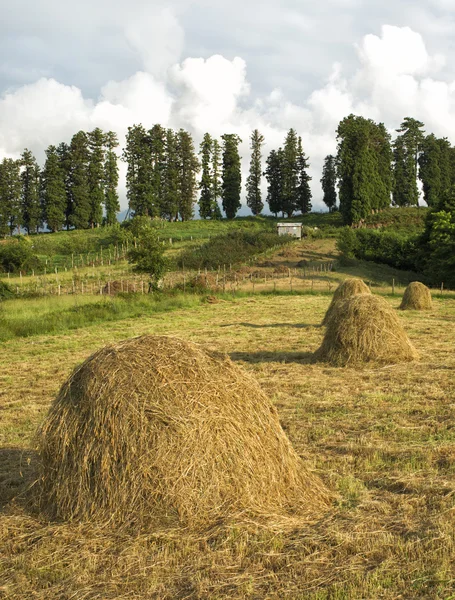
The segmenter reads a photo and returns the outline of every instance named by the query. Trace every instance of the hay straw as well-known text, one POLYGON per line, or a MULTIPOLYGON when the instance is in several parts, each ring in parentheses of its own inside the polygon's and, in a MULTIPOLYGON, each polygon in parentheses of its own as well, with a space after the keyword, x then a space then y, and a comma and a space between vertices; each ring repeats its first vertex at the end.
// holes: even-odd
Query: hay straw
POLYGON ((372 294, 369 288, 361 279, 355 278, 350 278, 345 280, 338 286, 333 295, 332 300, 321 324, 326 326, 336 304, 339 300, 343 300, 359 294, 372 294))
POLYGON ((407 287, 403 296, 402 302, 399 308, 402 310, 430 310, 433 308, 432 303, 431 293, 428 287, 419 282, 412 282, 407 287))
POLYGON ((41 463, 40 508, 52 517, 138 525, 142 527, 157 525, 181 525, 197 528, 234 515, 299 515, 306 518, 318 518, 330 501, 330 496, 321 481, 308 470, 295 452, 280 425, 277 413, 255 380, 225 356, 206 352, 194 344, 175 338, 160 336, 141 336, 101 349, 79 366, 60 390, 39 433, 39 450, 41 463))
POLYGON ((396 314, 387 302, 382 298, 368 294, 361 294, 337 302, 334 307, 328 320, 326 333, 321 346, 314 355, 315 360, 326 361, 338 366, 358 364, 369 362, 391 364, 418 359, 418 354, 410 342, 396 314))

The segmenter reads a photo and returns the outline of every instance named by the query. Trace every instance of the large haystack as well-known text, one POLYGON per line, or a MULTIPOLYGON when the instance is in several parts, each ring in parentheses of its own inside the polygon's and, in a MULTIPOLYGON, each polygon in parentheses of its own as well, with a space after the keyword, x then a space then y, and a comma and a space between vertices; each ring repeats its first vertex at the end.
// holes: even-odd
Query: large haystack
POLYGON ((329 319, 334 309, 337 302, 360 294, 372 294, 369 288, 361 279, 355 278, 350 278, 345 280, 338 286, 333 295, 332 300, 322 322, 322 325, 327 325, 329 319))
POLYGON ((175 338, 160 336, 142 336, 103 348, 78 367, 61 389, 39 433, 39 448, 42 466, 40 505, 52 517, 115 523, 134 523, 142 527, 153 524, 179 524, 191 527, 205 526, 221 518, 243 513, 250 516, 295 514, 306 517, 317 516, 328 505, 329 495, 321 482, 306 469, 281 428, 276 411, 253 378, 223 355, 208 353, 191 343, 175 338))
POLYGON ((370 294, 361 294, 337 302, 334 307, 328 320, 326 332, 322 345, 315 354, 315 360, 326 361, 339 366, 371 362, 390 364, 417 359, 418 355, 408 338, 395 312, 384 299, 370 294))
POLYGON ((432 310, 432 299, 430 290, 423 284, 419 282, 412 282, 407 287, 404 293, 400 309, 405 310, 432 310))

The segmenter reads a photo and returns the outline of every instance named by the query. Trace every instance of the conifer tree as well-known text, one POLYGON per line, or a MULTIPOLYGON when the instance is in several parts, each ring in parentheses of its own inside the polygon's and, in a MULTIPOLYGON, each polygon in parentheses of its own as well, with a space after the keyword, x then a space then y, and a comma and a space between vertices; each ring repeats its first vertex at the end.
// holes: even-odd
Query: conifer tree
POLYGON ((117 157, 115 150, 119 145, 117 135, 114 131, 108 131, 105 137, 105 151, 104 174, 104 203, 106 214, 106 224, 111 225, 117 222, 117 214, 120 210, 119 197, 117 192, 119 176, 118 172, 117 157))
POLYGON ((40 200, 40 170, 37 162, 31 151, 25 149, 21 156, 20 164, 22 168, 21 177, 22 186, 21 197, 21 220, 22 226, 26 229, 28 233, 37 232, 42 224, 42 206, 40 200))
POLYGON ((419 177, 422 182, 424 200, 428 206, 435 206, 439 201, 443 187, 441 179, 441 148, 435 135, 431 134, 426 136, 421 145, 421 152, 418 159, 419 167, 419 177))
POLYGON ((53 232, 61 230, 65 224, 66 220, 66 212, 67 202, 65 184, 65 175, 60 163, 60 159, 55 146, 51 145, 46 149, 46 159, 41 178, 41 191, 44 214, 44 219, 49 229, 53 232))
POLYGON ((20 227, 21 219, 21 206, 20 208, 21 195, 20 161, 5 157, 0 165, 0 234, 5 235, 9 232, 12 236, 15 229, 20 227))
POLYGON ((58 145, 56 150, 59 160, 59 167, 63 175, 63 179, 65 187, 65 193, 66 197, 65 206, 65 225, 68 231, 70 227, 72 220, 73 207, 71 189, 71 161, 70 146, 64 142, 63 142, 58 145))
POLYGON ((372 202, 372 209, 381 210, 390 207, 393 188, 393 169, 392 165, 393 159, 393 153, 391 143, 391 137, 383 123, 376 124, 373 120, 368 120, 370 127, 370 133, 374 150, 375 166, 377 170, 377 184, 375 187, 375 195, 372 202))
POLYGON ((269 210, 276 216, 282 209, 282 167, 283 157, 282 159, 283 152, 281 148, 278 151, 272 150, 267 158, 265 174, 268 184, 267 195, 267 202, 269 206, 269 210))
POLYGON ((452 159, 451 157, 453 148, 447 138, 437 138, 437 143, 439 147, 440 153, 440 161, 439 165, 441 174, 441 194, 447 193, 450 189, 452 185, 452 159))
POLYGON ((223 144, 223 160, 222 183, 222 200, 223 208, 228 219, 233 219, 241 205, 240 197, 241 193, 241 163, 238 150, 238 146, 242 141, 238 135, 234 134, 225 134, 222 136, 223 144))
POLYGON ((302 214, 306 214, 310 212, 312 207, 311 200, 312 194, 309 182, 312 178, 308 175, 307 170, 309 166, 308 158, 306 156, 303 150, 301 137, 299 136, 298 141, 297 164, 298 174, 297 197, 296 205, 297 209, 301 211, 302 214))
POLYGON ((152 180, 152 171, 151 146, 148 134, 142 125, 135 125, 128 128, 125 147, 123 151, 122 158, 127 164, 127 171, 126 180, 129 209, 133 216, 156 216, 158 213, 158 208, 155 203, 155 197, 152 180))
POLYGON ((79 229, 88 228, 91 224, 92 208, 90 199, 89 176, 89 143, 87 134, 83 131, 79 131, 72 138, 70 145, 70 191, 72 211, 70 218, 70 222, 75 228, 79 229))
POLYGON ((164 198, 166 159, 167 161, 166 152, 168 131, 159 124, 155 124, 149 132, 146 140, 150 148, 150 169, 152 206, 153 208, 151 216, 159 215, 164 216, 163 204, 164 198))
POLYGON ((161 208, 160 213, 162 217, 172 221, 178 219, 179 203, 179 160, 177 148, 177 137, 172 129, 167 129, 166 134, 166 143, 164 164, 164 168, 160 177, 160 185, 162 179, 162 189, 161 208))
POLYGON ((98 226, 102 223, 103 213, 102 207, 104 200, 104 188, 105 136, 103 132, 100 128, 96 128, 87 134, 89 158, 88 167, 88 182, 90 209, 89 222, 92 228, 98 226))
POLYGON ((397 132, 401 134, 396 139, 393 146, 394 150, 394 160, 395 164, 394 173, 394 192, 393 201, 396 206, 418 206, 419 193, 417 185, 418 165, 418 159, 424 138, 424 133, 422 130, 424 124, 417 120, 409 117, 406 117, 397 132))
POLYGON ((179 214, 182 221, 193 219, 194 211, 193 206, 196 201, 197 193, 197 182, 196 178, 200 168, 200 164, 195 152, 194 143, 190 134, 181 128, 177 135, 177 146, 179 169, 179 214))
POLYGON ((201 180, 199 186, 200 191, 199 206, 199 214, 202 219, 212 218, 213 200, 211 158, 212 155, 213 141, 209 133, 205 133, 200 146, 201 165, 202 171, 201 180))
POLYGON ((283 150, 282 173, 282 197, 281 210, 290 218, 297 208, 297 191, 299 180, 298 157, 298 141, 296 131, 291 128, 286 137, 283 150))
POLYGON ((346 224, 358 223, 374 210, 379 210, 389 205, 392 183, 390 138, 383 124, 376 124, 372 120, 356 116, 351 114, 340 122, 337 131, 338 149, 336 162, 339 187, 340 211, 346 224))
POLYGON ((336 187, 336 170, 335 157, 332 155, 327 155, 324 160, 321 182, 323 193, 323 201, 331 213, 336 207, 337 198, 336 187))
POLYGON ((212 218, 218 220, 222 218, 221 210, 218 201, 222 194, 222 181, 221 177, 222 169, 222 148, 216 137, 213 141, 212 154, 212 212, 212 218))
POLYGON ((260 214, 264 206, 261 193, 261 180, 262 172, 261 157, 262 159, 261 149, 264 143, 264 137, 256 128, 252 133, 250 141, 250 147, 252 151, 250 165, 250 170, 246 185, 247 193, 247 204, 254 216, 260 214))
POLYGON ((90 213, 89 222, 91 227, 98 227, 102 223, 103 217, 104 187, 104 149, 105 137, 103 132, 98 126, 94 130, 87 133, 88 149, 89 158, 88 167, 88 186, 90 202, 90 213))

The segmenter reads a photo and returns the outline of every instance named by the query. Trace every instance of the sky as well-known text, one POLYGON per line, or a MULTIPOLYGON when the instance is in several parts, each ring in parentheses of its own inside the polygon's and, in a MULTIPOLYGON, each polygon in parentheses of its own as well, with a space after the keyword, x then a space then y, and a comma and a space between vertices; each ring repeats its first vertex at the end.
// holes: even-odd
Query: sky
MULTIPOLYGON (((76 131, 98 128, 117 131, 122 145, 128 126, 139 123, 148 128, 157 123, 176 129, 182 127, 191 132, 198 146, 206 130, 214 136, 235 132, 243 139, 240 149, 245 184, 249 161, 249 137, 255 127, 265 136, 264 159, 271 149, 280 147, 290 126, 301 135, 305 152, 309 156, 314 209, 324 209, 320 179, 325 155, 336 152, 336 129, 340 120, 352 112, 384 123, 392 134, 407 115, 423 121, 427 132, 446 137, 455 145, 455 0, 280 0, 166 0, 80 0, 76 3, 59 0, 0 0, 0 157, 18 157, 25 147, 32 150, 42 165, 46 146, 69 140, 76 131)), ((127 208, 125 189, 125 164, 121 163, 120 197, 122 209, 127 208)))

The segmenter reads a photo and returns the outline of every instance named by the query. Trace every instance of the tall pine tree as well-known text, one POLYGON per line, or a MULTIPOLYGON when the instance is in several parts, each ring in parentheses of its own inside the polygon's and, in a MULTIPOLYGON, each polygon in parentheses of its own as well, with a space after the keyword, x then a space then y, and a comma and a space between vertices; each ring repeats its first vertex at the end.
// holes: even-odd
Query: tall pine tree
POLYGON ((434 134, 426 136, 421 145, 421 152, 418 159, 419 167, 419 177, 422 182, 424 200, 428 206, 435 206, 439 201, 443 187, 441 179, 441 148, 434 134))
POLYGON ((152 181, 152 169, 151 146, 148 134, 142 125, 135 125, 128 128, 128 132, 126 138, 126 144, 123 150, 122 158, 127 164, 126 184, 129 209, 133 216, 154 216, 158 215, 158 208, 156 205, 156 198, 152 181))
POLYGON ((392 183, 390 138, 383 124, 376 124, 372 120, 356 116, 351 114, 340 122, 337 131, 338 150, 336 159, 339 184, 340 211, 346 224, 358 223, 373 211, 389 206, 392 183))
POLYGON ((180 129, 177 135, 177 145, 179 169, 179 212, 181 220, 184 221, 192 219, 194 214, 193 206, 196 201, 197 191, 197 174, 200 168, 200 164, 195 152, 194 143, 190 134, 182 129, 180 129))
POLYGON ((264 206, 261 193, 261 183, 262 169, 261 160, 262 158, 261 149, 264 143, 264 137, 256 128, 252 133, 250 141, 250 147, 252 152, 251 157, 249 174, 246 185, 247 193, 247 204, 254 216, 260 214, 264 206))
POLYGON ((241 205, 240 197, 241 193, 241 163, 238 150, 238 146, 242 141, 238 135, 234 134, 225 134, 222 136, 223 144, 223 160, 222 183, 222 200, 223 208, 228 219, 233 219, 241 205))
POLYGON ((424 139, 423 123, 410 117, 406 117, 397 132, 402 135, 398 135, 393 145, 394 155, 394 179, 393 202, 396 206, 418 206, 419 194, 417 185, 418 165, 418 159, 424 139))
POLYGON ((166 156, 167 139, 168 131, 159 124, 155 124, 148 132, 147 141, 150 148, 151 172, 150 170, 151 183, 152 213, 149 213, 153 216, 158 215, 165 216, 165 212, 163 209, 165 182, 166 156))
POLYGON ((298 141, 296 131, 291 128, 286 137, 283 150, 282 173, 282 204, 281 209, 285 215, 290 218, 298 207, 297 202, 297 191, 299 180, 298 155, 298 141))
POLYGON ((221 177, 222 171, 222 148, 220 142, 216 139, 213 140, 212 155, 212 218, 218 220, 222 218, 221 210, 218 201, 222 195, 222 181, 221 177))
POLYGON ((119 198, 117 190, 118 186, 119 176, 117 161, 117 157, 115 150, 119 144, 116 132, 110 131, 105 135, 105 151, 104 174, 104 203, 106 214, 106 224, 111 225, 117 222, 117 214, 120 210, 119 198))
POLYGON ((9 232, 12 236, 15 229, 20 227, 21 219, 21 190, 20 161, 9 158, 5 158, 0 165, 0 234, 5 235, 9 232))
POLYGON ((164 167, 160 179, 163 183, 162 188, 161 208, 160 213, 162 217, 172 221, 177 220, 179 208, 179 159, 177 147, 177 137, 175 133, 172 129, 167 129, 166 134, 166 141, 164 167))
POLYGON ((201 167, 202 169, 201 179, 199 185, 200 192, 199 205, 199 214, 202 219, 212 218, 213 201, 211 157, 212 155, 213 141, 209 133, 205 133, 202 141, 200 145, 201 167))
POLYGON ((70 191, 72 212, 70 216, 70 222, 75 228, 80 229, 89 228, 91 224, 92 208, 90 197, 89 176, 89 164, 90 158, 88 137, 84 131, 80 131, 72 137, 70 145, 70 191))
POLYGON ((298 180, 296 204, 297 209, 301 211, 302 214, 306 214, 310 212, 312 207, 311 200, 312 194, 309 182, 312 178, 308 174, 307 170, 309 166, 309 160, 306 156, 303 150, 301 136, 298 139, 297 165, 298 175, 298 180))
POLYGON ((96 128, 87 134, 89 158, 88 167, 88 183, 90 206, 89 222, 92 228, 101 225, 103 216, 104 188, 105 136, 103 132, 100 128, 96 128))
POLYGON ((71 225, 73 209, 71 189, 71 161, 70 146, 64 142, 61 142, 58 146, 56 150, 59 160, 59 167, 63 175, 66 199, 65 204, 65 225, 68 231, 71 225))
POLYGON ((66 215, 67 201, 65 183, 65 174, 61 166, 59 155, 55 146, 51 145, 46 149, 46 159, 41 178, 41 193, 44 212, 44 219, 49 229, 53 232, 61 230, 66 222, 66 215))
POLYGON ((278 151, 272 150, 267 158, 265 174, 268 183, 267 194, 267 202, 269 206, 269 209, 275 216, 282 211, 282 165, 283 161, 282 157, 283 153, 281 147, 278 151))
POLYGON ((40 170, 37 162, 31 151, 25 149, 21 156, 20 164, 22 168, 21 175, 22 188, 21 195, 21 217, 22 226, 26 229, 28 233, 37 232, 42 224, 42 207, 40 199, 40 170))
POLYGON ((336 209, 337 196, 336 189, 336 167, 335 158, 332 154, 325 157, 322 173, 321 184, 323 192, 323 201, 331 212, 336 209))

